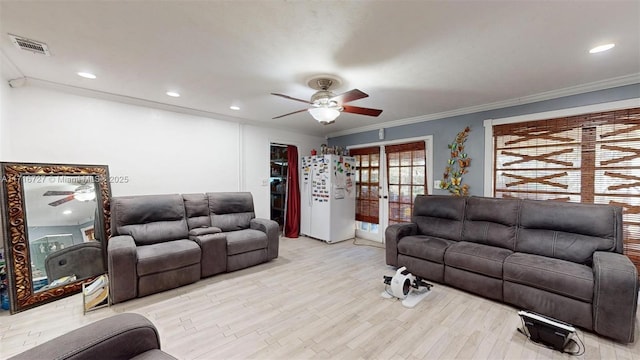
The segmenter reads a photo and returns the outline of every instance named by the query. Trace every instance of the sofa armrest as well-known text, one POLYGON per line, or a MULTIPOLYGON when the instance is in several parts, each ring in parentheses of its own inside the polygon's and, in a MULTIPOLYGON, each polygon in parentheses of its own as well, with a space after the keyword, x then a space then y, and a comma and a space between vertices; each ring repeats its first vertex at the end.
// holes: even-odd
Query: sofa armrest
POLYGON ((397 248, 397 244, 400 239, 405 236, 413 235, 417 234, 417 225, 414 223, 400 223, 388 226, 385 231, 385 238, 386 260, 386 264, 394 266, 398 266, 397 258, 398 254, 397 248))
MULTIPOLYGON (((198 236, 190 235, 190 239, 196 242, 200 247, 202 252, 201 265, 201 278, 210 276, 227 271, 227 246, 226 235, 225 233, 217 232, 218 233, 203 234, 198 236)), ((220 228, 212 228, 216 230, 220 228)))
POLYGON ((113 304, 137 297, 137 256, 136 245, 133 237, 127 235, 113 236, 109 239, 107 253, 111 301, 113 304))
POLYGON ((267 250, 267 254, 268 260, 270 260, 278 257, 279 247, 279 226, 277 222, 267 219, 255 218, 250 220, 250 228, 264 232, 267 236, 268 241, 267 250))
POLYGON ((198 236, 212 234, 220 233, 223 231, 219 228, 217 227, 205 226, 204 227, 200 227, 192 229, 189 232, 189 238, 196 237, 198 236))
POLYGON ((623 343, 630 343, 634 341, 634 334, 638 296, 638 276, 636 268, 627 256, 617 253, 596 251, 593 257, 594 287, 593 310, 594 331, 598 333, 603 334, 623 343))
MULTIPOLYGON (((160 348, 160 340, 156 327, 147 319, 139 314, 123 313, 104 319, 95 322, 77 329, 34 347, 11 358, 15 360, 26 359, 95 359, 101 358, 108 359, 129 359, 145 352, 160 348)), ((163 352, 164 358, 173 358, 163 352)))

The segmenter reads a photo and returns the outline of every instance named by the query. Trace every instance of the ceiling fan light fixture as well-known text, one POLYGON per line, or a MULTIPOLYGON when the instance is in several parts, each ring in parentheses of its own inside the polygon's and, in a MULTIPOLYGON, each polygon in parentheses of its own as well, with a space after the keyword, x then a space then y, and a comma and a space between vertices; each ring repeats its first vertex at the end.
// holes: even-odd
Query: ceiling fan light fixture
POLYGON ((95 199, 96 198, 96 194, 94 190, 91 186, 87 185, 81 185, 75 190, 74 195, 73 195, 75 199, 82 202, 91 201, 95 199))
POLYGON ((614 43, 608 43, 610 44, 605 44, 597 46, 589 50, 589 53, 593 54, 603 52, 611 49, 616 46, 615 45, 614 43))
POLYGON ((340 115, 340 111, 338 109, 330 107, 313 107, 308 109, 308 111, 314 119, 322 124, 329 124, 335 121, 336 118, 340 115))

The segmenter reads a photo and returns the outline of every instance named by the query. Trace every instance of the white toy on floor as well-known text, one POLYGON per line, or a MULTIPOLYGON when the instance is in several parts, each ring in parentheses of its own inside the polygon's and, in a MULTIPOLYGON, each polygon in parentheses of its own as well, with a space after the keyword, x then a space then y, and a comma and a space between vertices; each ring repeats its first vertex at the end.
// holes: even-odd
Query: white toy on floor
POLYGON ((422 280, 422 278, 412 275, 404 266, 398 269, 393 277, 389 276, 384 276, 384 283, 388 286, 381 294, 383 298, 391 299, 395 297, 401 300, 403 305, 408 308, 413 308, 430 293, 430 290, 433 285, 422 280))

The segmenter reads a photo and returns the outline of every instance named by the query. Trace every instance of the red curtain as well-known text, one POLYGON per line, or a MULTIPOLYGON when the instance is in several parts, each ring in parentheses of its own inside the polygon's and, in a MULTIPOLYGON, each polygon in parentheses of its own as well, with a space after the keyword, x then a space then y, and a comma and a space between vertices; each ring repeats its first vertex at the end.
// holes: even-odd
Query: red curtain
POLYGON ((285 219, 284 236, 290 238, 296 238, 299 236, 300 222, 300 202, 298 160, 298 151, 296 146, 288 145, 287 148, 288 173, 287 178, 287 203, 285 219))

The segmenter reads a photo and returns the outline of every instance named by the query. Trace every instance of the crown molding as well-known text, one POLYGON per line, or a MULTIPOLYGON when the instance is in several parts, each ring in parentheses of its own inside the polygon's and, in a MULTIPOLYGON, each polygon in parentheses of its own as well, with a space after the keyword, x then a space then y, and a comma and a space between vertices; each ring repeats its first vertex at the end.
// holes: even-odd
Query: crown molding
POLYGON ((6 55, 0 48, 0 71, 5 80, 10 80, 20 78, 24 78, 24 74, 20 70, 6 55))
POLYGON ((243 118, 226 115, 213 112, 159 102, 135 97, 128 96, 64 84, 47 80, 29 77, 25 77, 26 81, 26 85, 46 88, 75 95, 93 98, 155 109, 169 111, 194 116, 210 118, 216 120, 238 123, 242 125, 247 125, 265 128, 269 128, 307 135, 308 133, 294 129, 279 126, 243 118))
POLYGON ((628 85, 640 83, 640 73, 627 75, 566 88, 549 91, 521 97, 491 103, 468 107, 437 113, 402 119, 352 129, 348 129, 327 134, 327 138, 347 135, 376 130, 383 128, 389 128, 435 120, 456 116, 504 108, 532 103, 585 93, 628 85))

